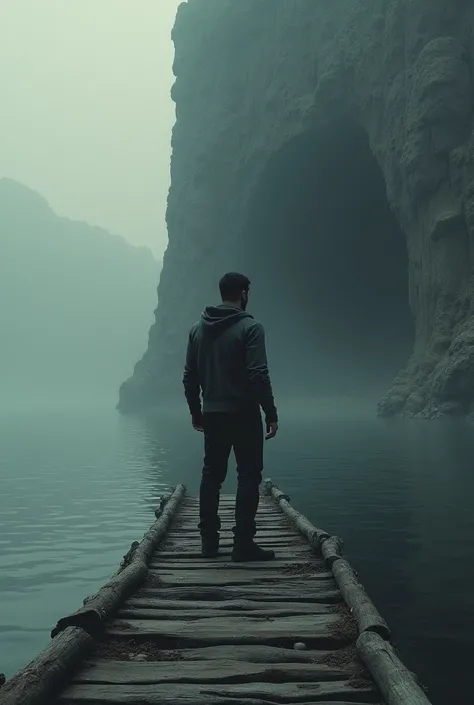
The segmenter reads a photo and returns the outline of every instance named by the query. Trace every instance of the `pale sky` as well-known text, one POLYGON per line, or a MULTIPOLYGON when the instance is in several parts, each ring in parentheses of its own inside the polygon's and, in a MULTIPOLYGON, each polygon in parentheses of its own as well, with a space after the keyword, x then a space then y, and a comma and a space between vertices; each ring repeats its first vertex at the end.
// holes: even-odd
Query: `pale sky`
POLYGON ((168 95, 174 78, 172 74, 173 49, 170 34, 180 0, 0 0, 0 175, 15 179, 41 193, 58 214, 100 225, 138 245, 147 245, 160 258, 168 242, 164 220, 169 179, 170 135, 174 119, 174 105, 168 95))

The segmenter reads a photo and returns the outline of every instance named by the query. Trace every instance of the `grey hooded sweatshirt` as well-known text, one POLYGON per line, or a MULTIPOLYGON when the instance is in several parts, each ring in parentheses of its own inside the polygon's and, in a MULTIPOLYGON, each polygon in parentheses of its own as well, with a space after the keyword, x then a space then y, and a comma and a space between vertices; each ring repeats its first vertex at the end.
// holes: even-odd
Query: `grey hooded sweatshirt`
POLYGON ((183 380, 187 402, 192 416, 201 415, 200 391, 203 398, 202 412, 239 412, 252 405, 260 405, 265 415, 266 422, 278 421, 267 363, 264 328, 249 313, 227 305, 206 307, 199 322, 194 325, 190 331, 183 380))

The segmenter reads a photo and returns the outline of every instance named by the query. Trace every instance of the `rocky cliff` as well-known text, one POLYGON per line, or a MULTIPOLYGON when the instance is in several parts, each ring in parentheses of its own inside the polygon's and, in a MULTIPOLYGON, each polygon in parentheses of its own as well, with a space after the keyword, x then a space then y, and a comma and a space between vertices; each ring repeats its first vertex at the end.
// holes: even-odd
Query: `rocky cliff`
POLYGON ((178 115, 172 138, 172 178, 167 215, 169 242, 159 288, 159 304, 146 353, 121 389, 120 407, 127 411, 155 403, 172 387, 178 389, 188 328, 205 304, 216 299, 216 281, 225 270, 243 269, 252 276, 255 308, 268 326, 275 357, 286 362, 287 375, 304 367, 316 394, 329 370, 335 376, 350 369, 362 377, 387 359, 385 373, 402 369, 378 406, 382 415, 401 413, 429 416, 470 412, 474 401, 473 237, 474 233, 474 7, 469 0, 190 0, 180 6, 174 30, 176 80, 172 93, 178 115))

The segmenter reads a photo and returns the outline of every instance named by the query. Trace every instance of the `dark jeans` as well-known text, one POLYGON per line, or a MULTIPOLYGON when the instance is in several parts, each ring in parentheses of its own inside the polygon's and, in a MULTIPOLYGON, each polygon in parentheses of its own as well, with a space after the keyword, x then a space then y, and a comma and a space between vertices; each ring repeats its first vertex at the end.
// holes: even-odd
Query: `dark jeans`
POLYGON ((221 525, 218 512, 220 489, 226 477, 230 453, 233 448, 237 464, 238 482, 235 511, 235 525, 234 529, 235 541, 241 544, 252 540, 256 532, 255 518, 259 502, 259 487, 262 480, 263 460, 263 425, 259 409, 252 406, 249 410, 239 413, 210 413, 204 414, 205 457, 200 490, 200 521, 199 526, 202 538, 217 539, 221 525))

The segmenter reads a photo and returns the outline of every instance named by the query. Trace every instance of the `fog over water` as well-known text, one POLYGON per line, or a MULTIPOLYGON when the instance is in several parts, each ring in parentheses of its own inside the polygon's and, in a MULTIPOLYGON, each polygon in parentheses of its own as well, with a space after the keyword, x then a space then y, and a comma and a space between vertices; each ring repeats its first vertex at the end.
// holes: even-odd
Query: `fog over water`
MULTIPOLYGON (((47 644, 49 632, 59 617, 75 609, 112 574, 132 541, 139 539, 154 518, 157 496, 182 481, 192 494, 198 491, 202 459, 202 436, 192 430, 180 383, 185 350, 176 351, 175 398, 148 414, 121 416, 115 410, 118 388, 145 350, 157 300, 156 289, 167 239, 164 222, 169 173, 169 143, 174 111, 170 98, 172 47, 169 37, 177 0, 111 0, 71 2, 21 0, 0 5, 0 61, 9 68, 0 89, 0 127, 6 138, 0 170, 0 671, 10 675, 47 644)), ((310 134, 286 146, 267 167, 252 204, 240 251, 228 263, 228 269, 241 269, 253 279, 249 307, 266 327, 269 361, 280 419, 280 432, 265 448, 265 473, 279 483, 309 520, 345 538, 347 554, 394 633, 395 641, 409 667, 420 675, 435 705, 449 702, 454 681, 466 701, 471 690, 469 657, 474 651, 474 597, 470 586, 474 563, 473 471, 474 437, 468 422, 423 422, 404 419, 380 420, 375 405, 413 349, 413 323, 408 304, 408 264, 404 238, 387 202, 383 180, 364 136, 354 127, 338 124, 321 135, 310 134)), ((235 474, 232 462, 225 491, 235 491, 235 474)))

